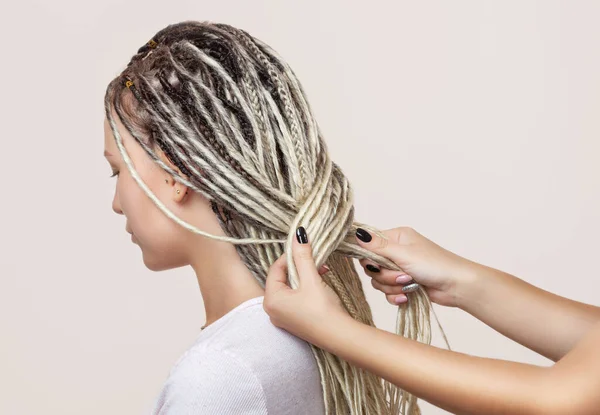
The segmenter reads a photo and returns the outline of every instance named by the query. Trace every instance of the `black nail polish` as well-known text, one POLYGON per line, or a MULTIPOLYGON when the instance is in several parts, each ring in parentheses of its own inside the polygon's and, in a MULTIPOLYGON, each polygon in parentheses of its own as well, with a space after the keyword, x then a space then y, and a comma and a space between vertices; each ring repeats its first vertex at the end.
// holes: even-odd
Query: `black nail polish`
POLYGON ((304 227, 302 226, 301 226, 297 229, 296 234, 296 236, 299 243, 304 244, 308 242, 308 239, 307 234, 304 227))
POLYGON ((374 266, 370 264, 367 264, 366 267, 369 271, 378 273, 379 271, 380 273, 380 269, 379 269, 374 266))
POLYGON ((361 228, 357 228, 356 232, 356 236, 362 241, 367 243, 371 241, 372 240, 372 236, 365 230, 361 228))

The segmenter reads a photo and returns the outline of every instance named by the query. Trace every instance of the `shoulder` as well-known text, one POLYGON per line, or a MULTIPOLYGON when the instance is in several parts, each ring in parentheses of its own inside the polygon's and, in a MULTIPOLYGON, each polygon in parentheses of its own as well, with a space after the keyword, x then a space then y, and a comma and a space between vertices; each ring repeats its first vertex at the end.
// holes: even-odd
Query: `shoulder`
POLYGON ((219 349, 236 357, 249 370, 255 375, 262 387, 268 411, 274 414, 320 414, 324 413, 322 388, 319 368, 311 346, 307 342, 272 324, 261 303, 252 306, 237 314, 229 323, 227 330, 222 330, 213 345, 219 349))
POLYGON ((235 413, 264 414, 268 413, 285 414, 322 414, 323 400, 319 369, 310 344, 273 325, 262 306, 258 301, 237 311, 216 324, 209 326, 201 333, 196 342, 175 364, 159 397, 155 414, 166 415, 185 413, 188 407, 192 413, 206 414, 235 413))
MULTIPOLYGON (((301 373, 315 369, 317 371, 313 352, 307 342, 272 324, 261 303, 256 303, 235 315, 216 335, 206 339, 204 343, 211 347, 234 355, 260 377, 263 382, 269 381, 266 376, 270 374, 278 377, 283 373, 287 373, 291 370, 301 373)), ((281 381, 280 377, 274 381, 281 381)))
POLYGON ((194 347, 187 352, 185 356, 171 373, 156 402, 154 414, 204 414, 233 413, 266 414, 266 399, 261 383, 255 373, 241 360, 229 352, 205 347, 194 347))

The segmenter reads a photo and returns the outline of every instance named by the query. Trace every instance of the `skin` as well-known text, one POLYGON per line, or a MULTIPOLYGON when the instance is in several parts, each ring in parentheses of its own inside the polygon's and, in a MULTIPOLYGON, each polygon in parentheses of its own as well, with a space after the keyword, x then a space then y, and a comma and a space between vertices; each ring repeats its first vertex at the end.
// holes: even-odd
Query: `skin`
MULTIPOLYGON (((364 369, 368 370, 432 404, 456 414, 545 414, 597 414, 600 404, 600 308, 561 297, 533 286, 509 274, 465 259, 441 247, 410 228, 402 227, 383 232, 387 239, 376 237, 366 244, 357 238, 359 244, 395 262, 403 271, 382 270, 378 272, 365 271, 373 278, 375 287, 387 293, 388 301, 393 302, 408 278, 396 282, 398 275, 408 275, 425 287, 432 301, 442 305, 461 308, 510 338, 556 361, 550 368, 495 359, 476 357, 427 345, 357 322, 346 313, 336 295, 324 282, 316 270, 309 243, 301 244, 295 241, 292 250, 300 281, 299 289, 293 290, 286 284, 287 271, 285 257, 281 257, 271 266, 267 279, 264 307, 274 324, 364 369)), ((370 262, 362 260, 361 265, 366 266, 370 262)))
MULTIPOLYGON (((145 265, 150 270, 159 271, 189 266, 194 270, 205 306, 207 326, 246 300, 264 295, 264 290, 252 275, 239 256, 234 245, 192 233, 164 215, 136 183, 122 158, 107 120, 104 119, 104 154, 114 173, 118 173, 112 205, 113 212, 126 217, 125 230, 133 235, 131 240, 140 247, 145 265)), ((207 199, 176 181, 150 158, 113 113, 125 148, 141 178, 168 209, 181 219, 210 234, 225 236, 207 199)), ((163 161, 182 174, 165 156, 161 151, 157 150, 163 161)))

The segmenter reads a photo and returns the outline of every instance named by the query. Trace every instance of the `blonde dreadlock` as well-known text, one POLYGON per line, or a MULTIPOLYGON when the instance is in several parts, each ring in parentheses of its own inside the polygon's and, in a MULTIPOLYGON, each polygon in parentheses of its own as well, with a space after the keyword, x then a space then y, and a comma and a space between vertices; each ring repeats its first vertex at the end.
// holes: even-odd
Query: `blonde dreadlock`
MULTIPOLYGON (((300 83, 287 63, 270 47, 242 30, 223 24, 190 21, 171 25, 160 31, 133 57, 125 70, 109 84, 105 98, 105 111, 119 150, 133 178, 165 215, 192 232, 234 244, 245 264, 263 287, 269 266, 286 251, 290 286, 294 289, 299 285, 290 247, 297 227, 303 224, 310 236, 314 259, 318 268, 326 261, 331 269, 323 277, 336 293, 351 316, 365 324, 375 325, 352 259, 367 258, 385 268, 400 270, 394 263, 359 246, 354 237, 357 226, 384 237, 378 229, 354 221, 353 193, 349 182, 338 165, 333 163, 300 83), (178 218, 154 195, 136 172, 124 147, 113 117, 113 110, 128 131, 152 159, 178 181, 207 198, 227 236, 211 235, 178 218), (179 170, 181 174, 162 161, 157 152, 159 148, 179 170)), ((334 355, 312 346, 320 370, 326 414, 360 415, 420 414, 416 398, 374 375, 351 365, 334 355)), ((425 291, 421 288, 409 294, 409 302, 398 307, 397 334, 427 343, 431 341, 429 314, 431 305, 425 291)))

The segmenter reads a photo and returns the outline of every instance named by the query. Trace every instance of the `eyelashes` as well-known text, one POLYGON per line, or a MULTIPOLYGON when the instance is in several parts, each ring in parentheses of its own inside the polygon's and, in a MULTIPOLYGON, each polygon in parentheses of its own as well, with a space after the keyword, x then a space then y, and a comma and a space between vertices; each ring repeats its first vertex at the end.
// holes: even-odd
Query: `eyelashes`
POLYGON ((109 177, 112 178, 116 176, 118 176, 119 172, 117 171, 118 172, 113 172, 113 174, 109 177))

